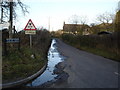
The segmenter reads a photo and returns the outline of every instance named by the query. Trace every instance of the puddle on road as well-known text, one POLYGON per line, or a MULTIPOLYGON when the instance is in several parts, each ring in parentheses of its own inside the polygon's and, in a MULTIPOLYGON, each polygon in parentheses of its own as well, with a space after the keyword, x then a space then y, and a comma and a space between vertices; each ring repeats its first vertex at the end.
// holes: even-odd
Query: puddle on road
POLYGON ((55 65, 59 64, 58 63, 63 61, 64 59, 64 57, 60 55, 60 54, 57 49, 56 45, 56 41, 57 40, 53 39, 51 45, 51 46, 48 53, 48 64, 46 69, 43 73, 30 83, 29 83, 25 86, 31 86, 29 87, 37 86, 41 85, 49 81, 54 80, 57 75, 58 74, 54 74, 53 71, 55 69, 55 65))

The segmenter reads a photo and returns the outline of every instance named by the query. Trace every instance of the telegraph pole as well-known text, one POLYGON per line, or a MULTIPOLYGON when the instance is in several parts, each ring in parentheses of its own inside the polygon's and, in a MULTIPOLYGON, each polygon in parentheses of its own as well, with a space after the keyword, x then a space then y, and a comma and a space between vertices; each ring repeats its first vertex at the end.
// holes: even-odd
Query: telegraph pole
POLYGON ((3 21, 3 13, 2 2, 4 1, 1 1, 0 5, 1 3, 1 24, 3 21))
POLYGON ((9 23, 10 23, 9 30, 9 38, 12 38, 12 30, 13 18, 13 0, 10 0, 10 12, 9 23))
POLYGON ((50 30, 50 18, 49 16, 48 27, 49 32, 50 30))
POLYGON ((3 21, 3 8, 1 6, 1 24, 3 21))

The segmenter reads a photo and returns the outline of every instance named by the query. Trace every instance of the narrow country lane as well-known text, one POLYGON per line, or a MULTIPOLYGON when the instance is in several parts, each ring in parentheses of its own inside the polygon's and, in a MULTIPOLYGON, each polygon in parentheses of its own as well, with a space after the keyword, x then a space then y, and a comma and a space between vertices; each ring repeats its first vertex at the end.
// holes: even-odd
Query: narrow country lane
POLYGON ((118 65, 119 63, 102 57, 100 56, 95 55, 84 51, 79 50, 73 47, 62 42, 61 40, 57 39, 56 38, 57 42, 57 46, 59 51, 62 55, 67 57, 67 59, 61 64, 65 66, 64 71, 69 74, 68 80, 65 82, 60 83, 56 83, 50 87, 59 88, 118 88, 118 76, 119 78, 118 69, 118 65))

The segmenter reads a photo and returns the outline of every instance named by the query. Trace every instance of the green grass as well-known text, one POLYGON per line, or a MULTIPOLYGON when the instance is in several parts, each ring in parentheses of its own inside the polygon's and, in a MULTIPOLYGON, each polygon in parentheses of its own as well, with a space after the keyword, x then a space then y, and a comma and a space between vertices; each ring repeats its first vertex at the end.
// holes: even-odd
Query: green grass
POLYGON ((24 78, 29 76, 35 73, 42 68, 47 60, 47 59, 44 58, 44 60, 41 55, 38 51, 30 49, 31 48, 22 48, 21 51, 17 51, 17 50, 9 52, 7 56, 3 56, 2 67, 3 70, 2 75, 3 82, 7 80, 7 81, 11 82, 9 81, 13 81, 17 79, 18 78, 24 78), (31 58, 32 53, 33 54, 35 54, 35 58, 31 58))
POLYGON ((103 50, 104 49, 99 49, 86 47, 81 47, 77 48, 79 49, 93 53, 97 55, 102 56, 106 58, 113 59, 111 60, 119 61, 120 59, 120 58, 117 54, 103 50))

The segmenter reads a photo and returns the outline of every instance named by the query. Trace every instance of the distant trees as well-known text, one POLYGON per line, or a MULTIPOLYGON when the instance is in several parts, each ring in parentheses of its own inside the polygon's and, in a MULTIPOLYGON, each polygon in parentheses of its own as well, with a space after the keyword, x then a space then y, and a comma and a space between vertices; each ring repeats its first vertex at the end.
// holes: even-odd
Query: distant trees
POLYGON ((120 32, 120 10, 116 13, 115 22, 115 30, 116 32, 120 32))
POLYGON ((79 19, 80 19, 78 15, 73 15, 69 18, 69 22, 73 24, 78 24, 79 23, 79 19))
POLYGON ((101 13, 98 17, 97 15, 97 19, 100 23, 107 24, 105 23, 109 24, 107 23, 113 23, 115 15, 111 13, 107 12, 106 12, 102 14, 101 13))
POLYGON ((106 13, 101 14, 96 17, 96 19, 99 23, 99 25, 98 25, 100 30, 105 31, 109 31, 113 32, 114 30, 114 26, 115 14, 108 12, 104 12, 106 13))
POLYGON ((69 18, 69 22, 73 24, 78 24, 78 23, 82 24, 86 24, 88 19, 87 20, 87 16, 83 16, 73 15, 69 18))
POLYGON ((85 24, 87 24, 88 20, 87 16, 80 16, 80 23, 84 25, 85 24))

